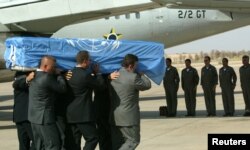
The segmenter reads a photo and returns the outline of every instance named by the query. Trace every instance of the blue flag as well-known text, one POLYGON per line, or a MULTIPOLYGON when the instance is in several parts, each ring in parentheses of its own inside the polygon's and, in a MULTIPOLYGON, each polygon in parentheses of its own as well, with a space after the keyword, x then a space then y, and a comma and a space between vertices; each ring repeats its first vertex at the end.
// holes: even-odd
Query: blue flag
POLYGON ((163 45, 159 43, 140 41, 114 40, 92 39, 84 39, 48 38, 26 37, 14 37, 6 40, 6 49, 4 57, 6 64, 6 68, 17 70, 23 68, 37 68, 40 60, 43 56, 48 55, 54 56, 57 61, 58 68, 65 70, 69 70, 76 66, 76 62, 75 58, 77 53, 82 50, 86 50, 90 53, 91 59, 94 63, 98 63, 100 65, 100 69, 101 73, 110 73, 121 68, 121 64, 123 59, 126 54, 132 54, 136 55, 139 59, 138 72, 142 72, 146 74, 149 78, 157 84, 160 84, 163 78, 165 71, 164 49, 163 45))

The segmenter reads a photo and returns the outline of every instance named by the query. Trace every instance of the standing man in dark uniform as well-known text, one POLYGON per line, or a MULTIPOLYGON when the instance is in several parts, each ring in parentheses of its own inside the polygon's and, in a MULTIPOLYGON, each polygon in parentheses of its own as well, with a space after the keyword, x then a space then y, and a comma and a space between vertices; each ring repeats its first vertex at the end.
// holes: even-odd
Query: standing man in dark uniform
POLYGON ((35 149, 32 131, 30 123, 28 120, 28 113, 29 93, 29 83, 34 77, 34 72, 23 72, 17 71, 15 75, 15 79, 13 84, 14 92, 14 101, 13 116, 13 120, 16 124, 18 136, 19 144, 19 150, 33 150, 35 149))
POLYGON ((56 60, 51 56, 44 56, 41 60, 40 67, 37 71, 34 78, 31 83, 29 88, 30 92, 29 99, 29 103, 28 118, 31 123, 36 149, 36 150, 40 150, 43 146, 45 150, 60 150, 61 148, 59 133, 58 129, 56 125, 56 121, 54 101, 56 100, 56 94, 66 92, 66 82, 62 76, 56 76, 55 73, 56 60))
POLYGON ((236 84, 237 79, 236 74, 233 68, 229 66, 228 65, 228 60, 227 58, 223 58, 222 61, 223 66, 219 71, 219 78, 220 84, 222 91, 222 97, 224 109, 225 113, 224 116, 233 116, 234 114, 235 108, 234 95, 234 91, 236 84))
POLYGON ((242 65, 239 70, 240 72, 240 78, 241 86, 243 93, 244 100, 245 104, 245 111, 244 116, 250 116, 250 69, 249 60, 249 56, 245 55, 242 58, 243 67, 242 65))
POLYGON ((205 56, 204 59, 205 66, 201 69, 201 83, 204 93, 205 101, 207 112, 208 113, 207 116, 216 116, 216 108, 215 95, 216 87, 218 83, 218 75, 215 67, 214 66, 210 64, 210 58, 209 56, 205 56))
POLYGON ((182 70, 181 78, 182 88, 184 91, 185 95, 185 99, 187 111, 187 115, 185 116, 195 116, 196 100, 197 84, 198 86, 199 81, 199 77, 196 69, 191 66, 191 61, 190 59, 186 59, 185 62, 186 68, 182 70))
POLYGON ((177 112, 177 92, 179 88, 179 81, 180 81, 178 72, 176 68, 171 65, 172 64, 172 60, 169 58, 167 58, 166 61, 167 68, 166 69, 165 75, 163 79, 163 82, 166 95, 167 108, 168 110, 167 116, 170 117, 175 117, 177 112))
POLYGON ((81 150, 81 137, 83 136, 86 142, 83 150, 94 150, 98 142, 98 136, 95 119, 94 104, 92 98, 93 89, 100 89, 100 90, 104 88, 104 81, 102 77, 99 73, 99 66, 97 65, 93 66, 93 74, 88 70, 90 65, 90 57, 88 51, 79 51, 76 57, 77 65, 72 71, 72 77, 68 81, 70 87, 71 87, 74 97, 73 101, 68 105, 67 110, 67 120, 70 124, 72 128, 74 134, 74 138, 76 146, 75 150, 81 150))

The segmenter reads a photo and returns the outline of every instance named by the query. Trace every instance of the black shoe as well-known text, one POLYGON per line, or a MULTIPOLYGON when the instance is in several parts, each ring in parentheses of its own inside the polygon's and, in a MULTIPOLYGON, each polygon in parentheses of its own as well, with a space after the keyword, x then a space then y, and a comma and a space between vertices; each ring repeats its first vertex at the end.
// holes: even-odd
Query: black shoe
POLYGON ((228 117, 230 115, 227 113, 222 116, 224 117, 228 117))

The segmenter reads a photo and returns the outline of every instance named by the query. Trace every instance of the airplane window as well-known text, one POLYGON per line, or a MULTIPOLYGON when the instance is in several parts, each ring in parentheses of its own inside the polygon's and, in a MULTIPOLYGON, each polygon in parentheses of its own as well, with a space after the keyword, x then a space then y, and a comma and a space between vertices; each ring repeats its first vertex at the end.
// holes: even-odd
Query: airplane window
POLYGON ((138 12, 136 12, 135 15, 138 20, 140 17, 140 13, 138 12))
POLYGON ((130 14, 125 14, 125 18, 128 19, 130 19, 130 14))

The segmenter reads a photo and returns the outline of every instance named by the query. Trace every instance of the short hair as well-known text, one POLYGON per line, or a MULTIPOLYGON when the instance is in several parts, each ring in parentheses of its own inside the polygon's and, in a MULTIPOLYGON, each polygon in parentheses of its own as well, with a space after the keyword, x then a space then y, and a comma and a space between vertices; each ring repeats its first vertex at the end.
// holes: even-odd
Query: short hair
POLYGON ((122 64, 122 66, 126 68, 127 67, 130 65, 135 65, 136 62, 138 62, 138 57, 132 54, 127 54, 124 58, 122 64))
POLYGON ((46 59, 51 60, 56 63, 56 59, 52 56, 48 55, 44 56, 43 56, 40 61, 39 63, 39 67, 42 67, 40 66, 44 65, 45 58, 46 59))
POLYGON ((249 56, 245 55, 241 58, 244 59, 249 59, 249 56))
POLYGON ((84 51, 86 50, 82 51, 79 51, 76 56, 76 60, 77 64, 81 64, 85 61, 89 59, 89 55, 88 51, 84 51))
POLYGON ((206 58, 210 61, 212 59, 208 56, 203 57, 206 58))
POLYGON ((228 59, 227 58, 223 58, 222 61, 226 60, 224 61, 228 62, 228 59))
POLYGON ((185 62, 190 62, 191 64, 191 59, 186 59, 185 62))
POLYGON ((172 62, 171 58, 166 58, 166 61, 169 61, 171 64, 172 62))

